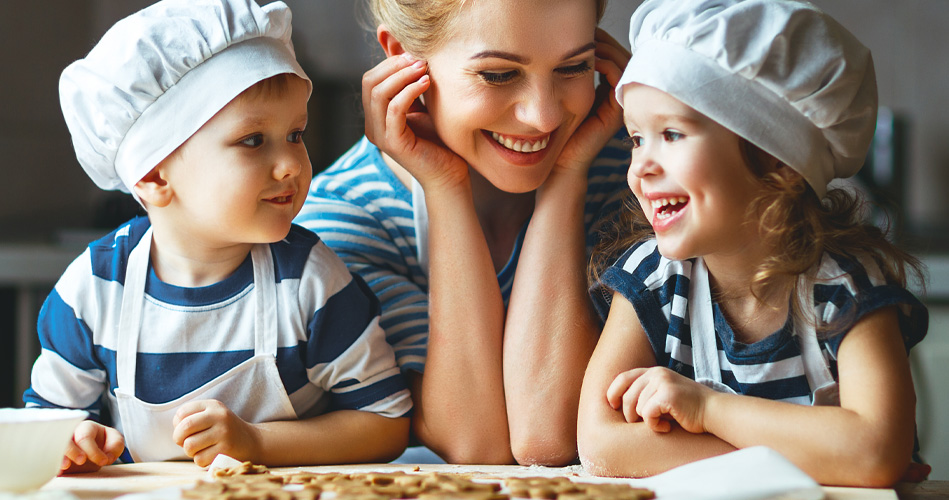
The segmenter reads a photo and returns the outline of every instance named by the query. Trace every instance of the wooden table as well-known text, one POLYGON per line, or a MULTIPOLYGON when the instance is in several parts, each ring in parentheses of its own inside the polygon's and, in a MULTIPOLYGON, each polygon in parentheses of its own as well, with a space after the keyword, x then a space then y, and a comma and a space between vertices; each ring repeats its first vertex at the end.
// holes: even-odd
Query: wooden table
MULTIPOLYGON (((44 486, 41 491, 67 491, 82 500, 109 500, 125 494, 148 492, 165 488, 181 487, 186 488, 207 476, 207 472, 190 462, 161 462, 107 466, 98 472, 59 477, 44 486)), ((561 468, 502 466, 436 465, 376 464, 364 465, 281 468, 270 469, 275 473, 310 472, 371 472, 413 471, 417 467, 423 472, 441 472, 474 473, 480 476, 498 478, 522 475, 554 475, 583 476, 587 475, 578 466, 561 468)), ((929 481, 919 484, 901 484, 895 489, 824 488, 827 500, 846 500, 850 499, 873 500, 908 500, 942 498, 949 498, 949 481, 929 481)))

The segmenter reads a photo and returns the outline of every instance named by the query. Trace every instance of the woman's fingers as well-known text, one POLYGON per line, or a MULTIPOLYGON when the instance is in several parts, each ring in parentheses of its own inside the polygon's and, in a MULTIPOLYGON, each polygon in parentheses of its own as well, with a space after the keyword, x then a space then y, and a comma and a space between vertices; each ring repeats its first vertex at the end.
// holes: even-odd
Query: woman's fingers
MULTIPOLYGON (((411 108, 412 103, 428 88, 427 67, 424 61, 412 61, 404 57, 398 56, 385 60, 380 66, 385 65, 390 72, 381 74, 386 77, 380 80, 378 74, 364 77, 363 100, 367 137, 378 146, 378 141, 388 140, 390 115, 395 111, 403 114, 395 120, 402 123, 401 129, 404 129, 404 116, 411 108), (394 64, 385 64, 394 59, 394 64), (424 82, 419 81, 424 78, 424 82)), ((402 130, 396 129, 401 134, 402 130)))

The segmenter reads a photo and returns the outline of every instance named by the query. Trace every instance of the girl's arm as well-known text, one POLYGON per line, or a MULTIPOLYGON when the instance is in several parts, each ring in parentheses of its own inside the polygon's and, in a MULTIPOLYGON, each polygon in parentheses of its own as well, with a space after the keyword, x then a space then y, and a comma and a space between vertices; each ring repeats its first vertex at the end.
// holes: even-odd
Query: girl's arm
POLYGON ((536 193, 535 206, 522 248, 509 304, 504 335, 504 384, 513 455, 519 463, 565 465, 577 458, 576 439, 577 412, 583 373, 596 342, 598 327, 587 290, 584 216, 587 188, 587 172, 592 162, 621 125, 621 110, 612 95, 612 86, 618 82, 630 54, 603 31, 598 31, 595 69, 608 81, 597 90, 600 98, 593 112, 579 127, 565 147, 549 177, 536 193))
POLYGON ((838 353, 838 366, 841 407, 810 407, 777 402, 757 398, 718 394, 708 398, 704 412, 704 428, 739 448, 757 445, 766 445, 778 451, 822 484, 881 487, 893 485, 906 470, 912 454, 915 428, 915 394, 906 350, 902 340, 895 308, 889 307, 872 313, 858 321, 841 343, 838 353))
POLYGON ((606 397, 608 389, 618 376, 633 369, 654 366, 656 362, 651 346, 631 303, 618 293, 614 293, 609 316, 586 371, 581 392, 578 425, 578 444, 581 461, 586 469, 596 475, 638 477, 653 475, 683 464, 733 451, 735 447, 710 434, 693 434, 673 425, 670 432, 658 433, 652 430, 641 420, 627 422, 621 408, 615 410, 606 397))

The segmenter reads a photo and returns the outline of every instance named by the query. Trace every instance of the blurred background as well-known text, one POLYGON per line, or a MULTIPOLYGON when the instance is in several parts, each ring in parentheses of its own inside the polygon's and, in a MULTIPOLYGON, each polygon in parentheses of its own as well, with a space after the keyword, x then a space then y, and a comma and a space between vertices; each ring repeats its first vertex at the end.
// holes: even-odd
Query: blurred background
MULTIPOLYGON (((0 71, 0 253, 0 406, 22 406, 21 394, 29 384, 29 372, 38 350, 34 323, 41 303, 66 266, 88 243, 133 216, 138 207, 129 195, 98 190, 76 161, 60 110, 57 89, 59 74, 71 61, 83 57, 115 21, 152 3, 144 0, 46 0, 42 2, 0 0, 4 15, 0 17, 0 71)), ((890 226, 893 239, 922 258, 928 269, 927 289, 915 288, 932 311, 929 336, 912 354, 918 399, 917 418, 923 455, 934 467, 932 479, 949 479, 949 394, 940 384, 949 379, 949 112, 949 47, 944 30, 949 21, 949 0, 817 0, 813 1, 849 29, 873 51, 881 106, 876 137, 867 165, 855 181, 878 205, 872 216, 890 226)), ((284 0, 293 9, 294 42, 300 62, 314 82, 306 140, 315 172, 323 169, 362 135, 362 115, 359 94, 361 74, 383 58, 371 33, 364 30, 362 0, 284 0)), ((611 0, 601 26, 628 47, 628 21, 641 0, 611 0)))

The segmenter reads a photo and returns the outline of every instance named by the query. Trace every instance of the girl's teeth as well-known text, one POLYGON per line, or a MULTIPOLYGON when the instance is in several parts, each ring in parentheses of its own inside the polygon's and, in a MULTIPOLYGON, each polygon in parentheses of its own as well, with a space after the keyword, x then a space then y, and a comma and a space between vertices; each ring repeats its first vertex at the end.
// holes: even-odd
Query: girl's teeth
POLYGON ((526 140, 514 140, 508 137, 502 136, 496 132, 492 132, 492 136, 496 142, 511 150, 523 153, 527 153, 536 152, 546 148, 549 140, 549 136, 541 140, 533 142, 526 140))

